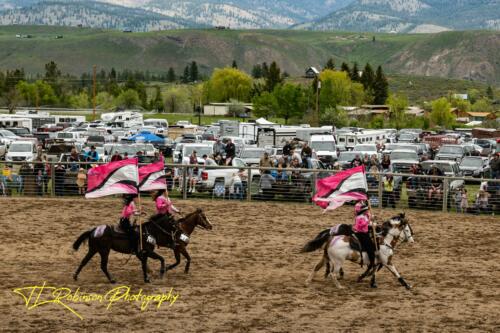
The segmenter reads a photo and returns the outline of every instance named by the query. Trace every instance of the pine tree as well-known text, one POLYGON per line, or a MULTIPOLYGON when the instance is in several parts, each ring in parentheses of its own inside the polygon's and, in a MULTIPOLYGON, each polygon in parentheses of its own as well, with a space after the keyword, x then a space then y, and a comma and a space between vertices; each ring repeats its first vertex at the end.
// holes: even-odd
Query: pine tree
POLYGON ((184 83, 189 83, 190 81, 190 71, 189 66, 186 66, 184 70, 183 76, 181 78, 181 82, 184 83))
POLYGON ((350 75, 351 81, 356 82, 360 82, 360 78, 358 65, 355 61, 352 69, 350 73, 350 75))
POLYGON ((384 74, 381 66, 378 66, 375 76, 374 85, 373 84, 374 100, 374 104, 379 105, 384 105, 388 97, 388 82, 386 77, 384 74))
POLYGON ((269 68, 268 74, 266 78, 266 90, 270 92, 272 92, 277 85, 281 83, 282 83, 283 79, 281 75, 281 71, 277 64, 273 60, 273 62, 269 68))
POLYGON ((167 82, 172 83, 176 81, 176 75, 174 69, 171 67, 170 67, 167 73, 167 77, 166 78, 167 82))
POLYGON ((163 99, 161 93, 160 87, 159 86, 155 86, 156 91, 154 100, 152 100, 152 105, 151 109, 156 109, 157 111, 161 113, 164 112, 164 106, 163 99))
POLYGON ((333 58, 329 58, 325 66, 325 69, 334 70, 335 70, 335 65, 334 60, 333 58))
POLYGON ((251 73, 253 78, 258 79, 262 77, 263 75, 262 70, 262 66, 259 64, 255 65, 254 65, 252 69, 252 73, 251 73))
POLYGON ((368 63, 366 63, 365 67, 362 74, 360 81, 362 83, 365 90, 372 89, 373 89, 374 77, 374 73, 372 68, 370 64, 368 63))
POLYGON ((238 69, 238 67, 236 61, 237 60, 233 60, 232 64, 232 68, 238 69))
POLYGON ((190 66, 190 71, 189 73, 190 77, 190 81, 194 82, 198 81, 199 75, 197 63, 194 61, 193 61, 190 66))
POLYGON ((269 74, 269 68, 266 62, 263 62, 262 65, 262 77, 266 78, 269 74))
POLYGON ((350 69, 347 63, 343 62, 341 65, 341 71, 343 71, 349 74, 350 74, 350 69))
POLYGON ((494 92, 491 86, 490 85, 487 87, 486 94, 487 98, 491 100, 493 100, 495 96, 494 97, 494 92))

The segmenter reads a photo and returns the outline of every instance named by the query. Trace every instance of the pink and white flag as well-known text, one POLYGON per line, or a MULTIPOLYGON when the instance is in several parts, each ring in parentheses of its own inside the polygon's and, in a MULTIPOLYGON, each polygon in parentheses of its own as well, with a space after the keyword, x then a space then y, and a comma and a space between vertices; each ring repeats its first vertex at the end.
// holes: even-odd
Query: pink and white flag
POLYGON ((342 206, 345 202, 361 200, 367 200, 367 190, 368 190, 364 166, 360 166, 344 171, 340 172, 334 175, 317 181, 316 186, 316 193, 313 198, 313 201, 319 206, 326 210, 332 210, 342 206))
POLYGON ((139 168, 139 190, 144 191, 163 190, 167 188, 164 167, 164 161, 163 156, 160 161, 143 166, 139 168))
POLYGON ((112 162, 89 169, 87 176, 87 180, 88 184, 87 189, 86 198, 95 198, 118 194, 138 194, 138 158, 134 158, 113 162, 112 162))

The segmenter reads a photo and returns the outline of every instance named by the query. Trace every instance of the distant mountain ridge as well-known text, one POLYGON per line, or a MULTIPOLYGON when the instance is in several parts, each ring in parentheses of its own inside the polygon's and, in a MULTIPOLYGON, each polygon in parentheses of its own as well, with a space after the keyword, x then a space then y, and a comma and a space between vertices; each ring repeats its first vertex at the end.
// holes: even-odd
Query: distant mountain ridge
POLYGON ((436 32, 450 30, 464 30, 481 29, 500 30, 500 0, 458 0, 454 1, 448 0, 356 0, 349 5, 322 18, 296 26, 295 28, 318 30, 335 30, 409 33, 418 32, 436 32))

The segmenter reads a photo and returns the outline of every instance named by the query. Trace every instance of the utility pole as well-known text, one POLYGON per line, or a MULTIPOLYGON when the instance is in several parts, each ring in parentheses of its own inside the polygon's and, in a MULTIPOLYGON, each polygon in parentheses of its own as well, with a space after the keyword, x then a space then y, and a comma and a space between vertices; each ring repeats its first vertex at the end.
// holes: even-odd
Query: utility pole
POLYGON ((96 65, 94 65, 93 68, 93 121, 95 121, 96 117, 96 65))
POLYGON ((321 87, 321 82, 318 77, 316 92, 316 108, 314 118, 314 125, 312 126, 319 126, 319 94, 321 87))

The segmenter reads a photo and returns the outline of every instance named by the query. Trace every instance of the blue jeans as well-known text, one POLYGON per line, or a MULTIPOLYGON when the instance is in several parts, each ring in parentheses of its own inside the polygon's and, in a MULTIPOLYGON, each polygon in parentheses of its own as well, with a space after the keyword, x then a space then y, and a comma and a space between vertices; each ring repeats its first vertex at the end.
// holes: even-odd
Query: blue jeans
POLYGON ((243 198, 243 187, 242 183, 236 183, 232 186, 234 186, 234 193, 232 194, 235 199, 239 199, 242 200, 243 198))

